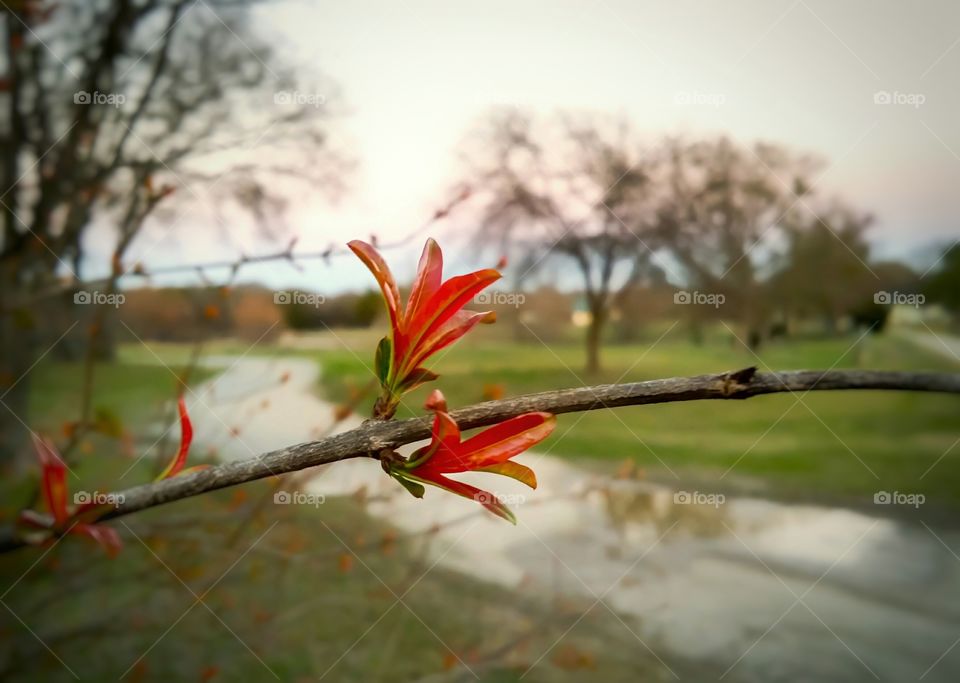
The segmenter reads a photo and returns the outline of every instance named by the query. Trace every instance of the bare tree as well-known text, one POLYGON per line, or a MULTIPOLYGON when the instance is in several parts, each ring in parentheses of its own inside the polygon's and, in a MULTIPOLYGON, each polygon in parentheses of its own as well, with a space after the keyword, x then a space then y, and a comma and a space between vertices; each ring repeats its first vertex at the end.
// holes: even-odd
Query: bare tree
MULTIPOLYGON (((2 4, 0 19, 6 53, 0 61, 0 297, 0 389, 5 407, 0 412, 0 459, 16 451, 25 433, 19 423, 26 417, 30 369, 40 353, 54 343, 67 327, 54 299, 37 301, 35 294, 66 278, 77 280, 94 252, 110 254, 112 276, 105 289, 112 291, 120 275, 141 267, 123 263, 126 252, 141 232, 148 217, 165 214, 169 222, 196 215, 198 206, 242 209, 252 214, 263 231, 280 229, 275 219, 283 207, 279 177, 330 184, 337 168, 319 155, 328 151, 329 90, 298 90, 290 72, 280 69, 268 46, 250 29, 249 3, 242 0, 209 0, 200 4, 182 0, 65 0, 58 3, 18 0, 2 4), (274 163, 254 163, 253 154, 270 148, 274 163)), ((90 343, 92 348, 103 322, 95 319, 90 343)))
POLYGON ((805 211, 805 201, 811 190, 811 177, 819 162, 809 157, 796 155, 776 145, 762 143, 746 148, 722 137, 691 142, 672 140, 667 142, 669 170, 666 174, 669 191, 665 193, 660 212, 661 227, 671 251, 685 270, 688 285, 725 297, 724 312, 738 319, 750 344, 756 347, 760 342, 771 305, 763 282, 771 265, 770 248, 793 218, 794 213, 805 211))
POLYGON ((536 122, 518 112, 492 115, 481 133, 470 140, 476 147, 468 152, 468 162, 472 167, 469 183, 477 188, 483 201, 481 225, 476 238, 479 246, 495 244, 504 252, 520 253, 518 287, 524 278, 548 261, 559 257, 575 268, 589 315, 586 337, 586 372, 595 374, 600 368, 600 345, 617 294, 657 267, 653 261, 657 223, 656 200, 658 158, 639 145, 625 120, 593 116, 565 117, 536 122))

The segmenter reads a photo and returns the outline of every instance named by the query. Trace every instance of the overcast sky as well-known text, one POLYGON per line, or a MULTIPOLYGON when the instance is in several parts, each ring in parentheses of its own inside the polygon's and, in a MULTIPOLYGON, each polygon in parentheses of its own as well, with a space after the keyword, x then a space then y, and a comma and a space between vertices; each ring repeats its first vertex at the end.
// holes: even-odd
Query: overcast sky
MULTIPOLYGON (((470 2, 400 0, 333 2, 298 0, 260 10, 256 24, 275 41, 286 60, 305 69, 320 70, 338 83, 340 103, 351 112, 340 123, 359 165, 351 181, 352 191, 333 209, 318 199, 297 204, 289 217, 306 248, 376 232, 387 239, 408 233, 430 215, 459 169, 455 150, 484 112, 495 106, 514 106, 545 114, 558 109, 594 110, 627 115, 640 133, 726 133, 744 142, 767 139, 821 155, 829 163, 816 188, 827 194, 837 193, 878 218, 870 235, 880 253, 907 256, 932 239, 952 240, 960 235, 960 128, 957 123, 960 106, 960 4, 954 0, 915 2, 769 0, 638 2, 627 0, 525 2, 521 0, 470 2), (874 102, 877 92, 887 92, 892 103, 874 102)), ((249 273, 274 285, 308 285, 331 290, 368 285, 360 265, 342 258, 333 269, 311 264, 301 276, 280 265, 249 273)), ((154 251, 153 261, 177 260, 177 249, 165 246, 154 251)))

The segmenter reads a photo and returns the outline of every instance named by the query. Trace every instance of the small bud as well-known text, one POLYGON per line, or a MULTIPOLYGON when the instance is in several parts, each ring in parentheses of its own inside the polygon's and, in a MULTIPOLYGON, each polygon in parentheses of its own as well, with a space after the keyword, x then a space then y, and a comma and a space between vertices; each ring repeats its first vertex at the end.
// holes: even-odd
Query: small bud
POLYGON ((441 412, 447 412, 447 405, 444 396, 440 390, 436 389, 431 392, 425 404, 425 408, 429 410, 441 412))

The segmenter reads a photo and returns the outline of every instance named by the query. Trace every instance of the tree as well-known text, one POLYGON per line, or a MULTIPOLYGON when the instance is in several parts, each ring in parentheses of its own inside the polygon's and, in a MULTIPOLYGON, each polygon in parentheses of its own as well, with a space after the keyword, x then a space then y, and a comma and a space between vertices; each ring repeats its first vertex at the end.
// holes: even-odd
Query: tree
MULTIPOLYGON (((109 253, 111 277, 104 289, 112 293, 123 273, 143 267, 124 263, 124 257, 150 217, 167 207, 166 222, 200 214, 199 207, 248 211, 264 232, 272 234, 283 199, 275 190, 277 177, 301 177, 305 182, 329 181, 331 165, 317 161, 317 154, 330 149, 326 132, 329 107, 318 107, 321 95, 292 97, 281 90, 297 87, 291 75, 277 66, 269 48, 249 29, 248 2, 225 0, 192 3, 187 0, 66 0, 56 4, 30 0, 16 0, 0 8, 6 52, 0 64, 0 224, 0 383, 5 409, 0 411, 0 460, 18 451, 23 441, 29 391, 29 371, 39 354, 56 342, 66 327, 56 324, 69 300, 43 293, 62 290, 62 278, 77 282, 94 253, 109 253), (253 163, 252 154, 270 148, 275 164, 253 163)), ((78 329, 91 329, 90 348, 95 349, 105 310, 99 308, 78 329)), ((70 316, 76 321, 82 313, 74 309, 70 316)))
POLYGON ((521 113, 511 112, 492 115, 482 132, 471 140, 475 146, 467 155, 472 169, 467 182, 478 190, 482 202, 480 226, 475 239, 478 246, 496 245, 503 252, 520 253, 519 262, 525 265, 517 277, 516 286, 549 260, 560 258, 575 267, 590 316, 586 334, 586 373, 596 373, 600 368, 600 345, 617 293, 657 268, 653 260, 656 243, 656 174, 659 161, 654 153, 639 146, 625 120, 593 116, 560 116, 553 120, 535 121, 521 113))
POLYGON ((944 249, 933 271, 926 280, 925 293, 931 302, 939 303, 951 313, 955 319, 960 315, 960 243, 956 243, 944 249))
POLYGON ((688 142, 670 139, 667 143, 667 190, 660 211, 660 224, 666 244, 684 269, 689 286, 724 297, 724 312, 739 320, 744 338, 753 347, 759 346, 772 303, 763 284, 770 262, 770 247, 794 219, 794 214, 802 213, 811 190, 810 177, 819 164, 809 157, 794 154, 776 145, 760 142, 747 149, 724 137, 688 142))
POLYGON ((872 299, 878 288, 879 278, 868 264, 869 246, 864 237, 872 218, 858 214, 849 208, 836 204, 821 213, 803 216, 803 223, 789 226, 786 231, 788 243, 782 268, 774 277, 771 284, 777 304, 789 316, 802 317, 819 317, 828 331, 836 332, 840 319, 872 299))

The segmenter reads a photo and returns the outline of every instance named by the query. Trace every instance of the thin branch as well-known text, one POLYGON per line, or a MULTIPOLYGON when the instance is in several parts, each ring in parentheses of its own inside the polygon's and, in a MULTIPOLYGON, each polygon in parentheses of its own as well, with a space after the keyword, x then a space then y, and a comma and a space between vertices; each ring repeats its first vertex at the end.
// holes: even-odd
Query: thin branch
MULTIPOLYGON (((858 370, 757 372, 755 367, 734 372, 559 390, 476 404, 453 412, 452 416, 463 430, 490 425, 527 412, 544 411, 556 414, 638 405, 686 401, 742 399, 772 393, 849 390, 884 390, 932 392, 960 394, 960 374, 858 370)), ((381 451, 426 439, 431 429, 429 416, 398 421, 368 421, 356 429, 319 440, 286 447, 249 459, 222 464, 190 474, 117 492, 114 496, 124 502, 102 516, 103 521, 167 503, 255 480, 357 457, 379 459, 381 451)), ((25 544, 11 529, 0 531, 0 552, 10 551, 25 544)))
MULTIPOLYGON (((324 250, 294 252, 297 239, 293 239, 284 249, 257 255, 242 254, 234 258, 147 268, 140 264, 103 278, 90 280, 73 280, 57 284, 16 299, 10 305, 0 306, 0 313, 81 288, 94 288, 109 285, 111 281, 127 278, 150 278, 154 276, 188 273, 196 273, 204 277, 207 271, 229 269, 231 277, 236 277, 241 268, 249 265, 280 261, 286 261, 296 266, 300 261, 321 260, 328 264, 333 258, 353 253, 348 249, 332 241, 324 250)), ((375 245, 381 250, 397 249, 407 246, 438 222, 445 218, 460 204, 468 199, 470 193, 469 188, 464 188, 458 195, 439 208, 418 227, 398 240, 375 245)))

